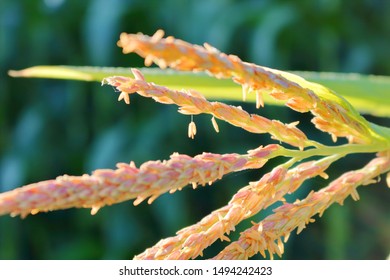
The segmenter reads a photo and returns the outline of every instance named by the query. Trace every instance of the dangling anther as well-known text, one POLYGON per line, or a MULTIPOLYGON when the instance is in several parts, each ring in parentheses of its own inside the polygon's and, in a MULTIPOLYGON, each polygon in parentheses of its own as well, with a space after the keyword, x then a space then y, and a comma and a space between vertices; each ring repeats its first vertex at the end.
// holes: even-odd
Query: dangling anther
POLYGON ((260 107, 264 107, 264 102, 262 97, 262 93, 258 91, 256 91, 256 108, 259 109, 260 107))
POLYGON ((191 116, 191 121, 188 127, 188 137, 192 139, 194 139, 194 135, 195 136, 197 131, 196 130, 196 126, 193 120, 193 116, 191 116))
POLYGON ((118 101, 121 101, 123 98, 126 104, 130 104, 130 100, 129 93, 125 92, 121 92, 119 96, 118 97, 118 101))
POLYGON ((213 116, 211 120, 212 122, 212 124, 216 132, 219 133, 219 128, 214 116, 213 116))

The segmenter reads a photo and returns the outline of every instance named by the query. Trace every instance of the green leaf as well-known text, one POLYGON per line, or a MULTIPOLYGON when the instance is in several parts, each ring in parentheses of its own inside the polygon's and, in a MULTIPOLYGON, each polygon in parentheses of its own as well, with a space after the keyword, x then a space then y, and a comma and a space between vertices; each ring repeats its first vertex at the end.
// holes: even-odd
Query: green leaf
POLYGON ((294 72, 308 80, 321 84, 333 90, 342 96, 361 113, 366 113, 377 116, 390 117, 390 76, 380 76, 356 74, 334 73, 302 72, 294 72))
MULTIPOLYGON (((290 72, 300 76, 309 81, 321 84, 333 90, 342 96, 357 110, 361 113, 365 113, 377 116, 390 117, 390 77, 386 76, 378 76, 355 74, 329 73, 305 72, 290 72)), ((232 81, 228 80, 216 79, 203 73, 181 72, 170 70, 163 70, 156 68, 145 68, 140 69, 148 81, 175 89, 189 88, 197 90, 210 99, 220 99, 241 101, 242 97, 241 88, 232 81)), ((68 66, 37 66, 18 71, 9 70, 9 75, 15 77, 46 78, 102 82, 103 77, 114 76, 127 76, 132 75, 129 68, 90 67, 68 66)), ((269 104, 280 105, 281 103, 268 96, 264 96, 264 101, 269 104)), ((247 100, 251 102, 255 102, 255 95, 248 95, 247 100)), ((286 78, 290 77, 287 72, 277 71, 287 75, 286 78)))

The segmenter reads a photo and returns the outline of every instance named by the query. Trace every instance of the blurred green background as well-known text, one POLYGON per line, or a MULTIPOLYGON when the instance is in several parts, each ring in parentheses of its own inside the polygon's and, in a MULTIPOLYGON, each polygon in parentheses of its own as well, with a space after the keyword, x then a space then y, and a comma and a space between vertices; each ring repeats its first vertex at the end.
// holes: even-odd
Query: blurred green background
MULTIPOLYGON (((112 88, 93 83, 36 79, 12 79, 7 76, 8 69, 20 69, 35 65, 77 65, 143 67, 143 61, 135 55, 123 55, 115 44, 121 32, 142 32, 151 35, 160 27, 169 35, 198 44, 207 42, 225 52, 238 55, 244 60, 284 70, 330 71, 390 75, 390 1, 370 0, 343 1, 339 0, 271 1, 196 0, 192 1, 96 0, 85 1, 69 0, 0 0, 0 192, 6 191, 26 184, 54 178, 63 174, 80 175, 101 168, 114 168, 116 163, 134 161, 138 165, 149 160, 166 159, 174 152, 195 155, 204 151, 223 153, 235 152, 242 153, 259 145, 271 142, 268 136, 254 135, 220 122, 220 134, 215 134, 208 116, 195 116, 198 130, 195 140, 187 139, 187 126, 191 118, 178 114, 175 106, 165 106, 140 97, 133 97, 130 106, 116 102, 117 95, 112 88)), ((174 235, 177 230, 194 223, 215 209, 226 204, 234 193, 250 181, 257 180, 281 160, 272 160, 263 170, 243 172, 228 176, 212 186, 194 190, 187 188, 172 195, 163 195, 151 205, 143 203, 135 208, 130 201, 101 209, 94 217, 88 209, 73 209, 40 214, 23 219, 0 216, 0 259, 130 259, 162 238, 174 235)), ((379 184, 360 188, 361 200, 357 202, 347 199, 344 206, 335 205, 299 235, 291 235, 283 259, 385 259, 390 252, 390 192, 383 179, 379 184)), ((298 114, 285 108, 267 106, 257 112, 267 117, 288 122, 301 120, 300 126, 312 138, 331 145, 330 136, 312 129, 309 114, 298 114)), ((348 170, 361 168, 373 155, 348 156, 329 169, 329 175, 334 177, 348 170)), ((305 184, 291 200, 324 186, 325 180, 315 179, 305 184)), ((226 243, 217 243, 205 251, 205 257, 214 256, 226 243)), ((237 227, 231 238, 236 239, 239 232, 250 225, 250 221, 245 221, 237 227)), ((390 120, 368 116, 369 120, 389 127, 390 120)), ((251 219, 256 221, 269 214, 272 210, 266 210, 251 219)), ((254 105, 236 103, 255 113, 254 105)))

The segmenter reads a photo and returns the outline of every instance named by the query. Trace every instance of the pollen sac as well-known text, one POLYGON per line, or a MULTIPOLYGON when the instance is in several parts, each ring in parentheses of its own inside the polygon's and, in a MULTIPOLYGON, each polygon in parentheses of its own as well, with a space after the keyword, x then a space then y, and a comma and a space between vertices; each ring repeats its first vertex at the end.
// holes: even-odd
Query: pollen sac
POLYGON ((214 117, 212 117, 211 122, 212 120, 212 124, 216 132, 219 133, 219 128, 217 123, 214 117))
POLYGON ((195 136, 197 131, 196 130, 196 126, 194 122, 192 121, 191 121, 188 128, 188 137, 192 139, 194 139, 194 135, 195 136))
POLYGON ((126 92, 121 92, 119 96, 118 97, 118 101, 121 101, 122 99, 124 100, 126 104, 130 104, 130 98, 128 93, 126 92))
POLYGON ((264 107, 264 101, 262 97, 262 93, 260 91, 256 91, 256 108, 259 109, 260 107, 264 107))

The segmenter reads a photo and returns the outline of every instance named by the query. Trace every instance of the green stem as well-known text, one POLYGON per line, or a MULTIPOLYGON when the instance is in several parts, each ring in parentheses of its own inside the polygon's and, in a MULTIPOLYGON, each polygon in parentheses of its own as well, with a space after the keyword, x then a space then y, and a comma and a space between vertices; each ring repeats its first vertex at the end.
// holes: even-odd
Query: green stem
POLYGON ((278 151, 279 155, 280 155, 297 159, 297 161, 311 157, 316 156, 322 156, 339 155, 342 157, 348 154, 361 153, 374 153, 388 149, 388 147, 384 145, 382 146, 375 145, 353 144, 345 144, 338 146, 327 146, 323 145, 322 147, 309 149, 303 151, 288 149, 284 148, 278 151))

